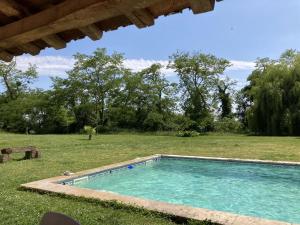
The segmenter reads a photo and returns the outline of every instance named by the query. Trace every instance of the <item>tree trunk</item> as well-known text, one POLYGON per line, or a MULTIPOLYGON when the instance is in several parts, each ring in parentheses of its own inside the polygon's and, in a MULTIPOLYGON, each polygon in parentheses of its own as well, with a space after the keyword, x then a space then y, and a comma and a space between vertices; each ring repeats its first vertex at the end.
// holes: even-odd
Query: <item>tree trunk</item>
POLYGON ((105 101, 103 96, 101 99, 101 106, 100 117, 101 125, 104 126, 104 115, 105 105, 104 107, 105 101))
POLYGON ((92 134, 89 134, 89 140, 93 139, 92 138, 92 134))
POLYGON ((11 87, 10 86, 8 78, 5 74, 3 77, 3 78, 5 85, 7 89, 7 93, 8 92, 10 98, 13 99, 14 99, 14 95, 11 87))

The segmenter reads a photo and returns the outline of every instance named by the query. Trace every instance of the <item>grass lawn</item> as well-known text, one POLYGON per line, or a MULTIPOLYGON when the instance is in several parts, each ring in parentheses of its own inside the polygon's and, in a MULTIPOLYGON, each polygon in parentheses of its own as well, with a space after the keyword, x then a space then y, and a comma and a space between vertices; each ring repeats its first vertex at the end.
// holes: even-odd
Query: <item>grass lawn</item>
POLYGON ((211 135, 192 138, 182 138, 171 136, 138 135, 134 134, 106 135, 95 136, 92 141, 88 141, 86 136, 78 135, 40 135, 31 136, 0 133, 0 148, 15 146, 36 145, 42 152, 42 158, 37 160, 23 161, 16 160, 22 155, 15 155, 16 159, 4 164, 0 164, 0 223, 4 225, 19 225, 23 224, 30 225, 38 224, 41 217, 47 210, 62 212, 76 219, 83 225, 96 225, 100 224, 111 225, 153 225, 170 225, 176 223, 164 216, 139 210, 133 210, 128 207, 118 207, 111 204, 107 204, 79 199, 42 194, 19 190, 20 184, 45 178, 61 175, 63 171, 69 170, 75 172, 88 169, 158 153, 193 155, 263 159, 293 161, 300 161, 300 139, 296 137, 251 137, 239 135, 231 136, 211 135))

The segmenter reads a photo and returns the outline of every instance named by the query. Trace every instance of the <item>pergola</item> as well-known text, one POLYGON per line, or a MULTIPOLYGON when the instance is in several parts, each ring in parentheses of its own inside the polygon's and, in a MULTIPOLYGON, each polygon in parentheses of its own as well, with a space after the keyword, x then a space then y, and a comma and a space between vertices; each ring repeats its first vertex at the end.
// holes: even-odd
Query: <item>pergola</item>
POLYGON ((168 15, 178 13, 185 9, 190 8, 195 14, 207 12, 214 9, 215 0, 0 0, 0 59, 6 61, 11 61, 13 57, 27 53, 33 55, 37 55, 43 49, 50 47, 57 49, 65 48, 67 43, 73 40, 81 39, 87 36, 93 40, 98 40, 102 37, 103 33, 133 24, 138 28, 142 28, 153 25, 156 18, 163 15, 168 15))

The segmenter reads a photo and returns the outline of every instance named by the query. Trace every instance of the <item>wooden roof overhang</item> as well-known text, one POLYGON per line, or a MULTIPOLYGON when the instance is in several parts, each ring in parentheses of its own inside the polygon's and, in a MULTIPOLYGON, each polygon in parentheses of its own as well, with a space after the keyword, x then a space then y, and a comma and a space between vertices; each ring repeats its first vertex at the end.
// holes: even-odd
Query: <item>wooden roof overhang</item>
POLYGON ((87 36, 93 40, 97 40, 101 38, 103 33, 133 24, 139 28, 143 28, 154 24, 155 19, 162 15, 168 15, 180 12, 185 9, 190 8, 195 14, 207 12, 214 9, 215 0, 0 0, 0 59, 6 61, 11 61, 13 57, 27 53, 33 55, 37 55, 44 48, 51 47, 58 49, 65 48, 67 43, 73 40, 81 39, 87 36))

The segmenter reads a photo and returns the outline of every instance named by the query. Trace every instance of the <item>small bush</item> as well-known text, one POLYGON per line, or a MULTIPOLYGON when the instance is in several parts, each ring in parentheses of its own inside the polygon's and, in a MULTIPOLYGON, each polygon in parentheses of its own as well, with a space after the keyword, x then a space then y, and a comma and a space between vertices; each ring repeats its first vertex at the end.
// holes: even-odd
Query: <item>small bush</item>
POLYGON ((96 128, 97 133, 104 133, 102 134, 106 133, 110 133, 112 130, 113 132, 113 130, 112 126, 111 126, 107 124, 108 125, 98 125, 96 128))
POLYGON ((199 136, 199 133, 195 131, 179 131, 177 134, 178 137, 194 137, 199 136))
POLYGON ((241 132, 242 128, 242 126, 241 122, 238 121, 233 118, 226 118, 226 117, 219 120, 214 123, 214 130, 215 132, 226 133, 237 133, 241 132))
POLYGON ((92 138, 92 134, 93 136, 96 132, 96 128, 94 128, 90 126, 84 126, 84 132, 89 135, 89 140, 93 139, 92 138))
POLYGON ((148 117, 144 120, 143 125, 144 126, 146 130, 156 131, 159 130, 163 130, 164 126, 164 119, 162 115, 158 113, 154 112, 150 112, 147 116, 148 117))

